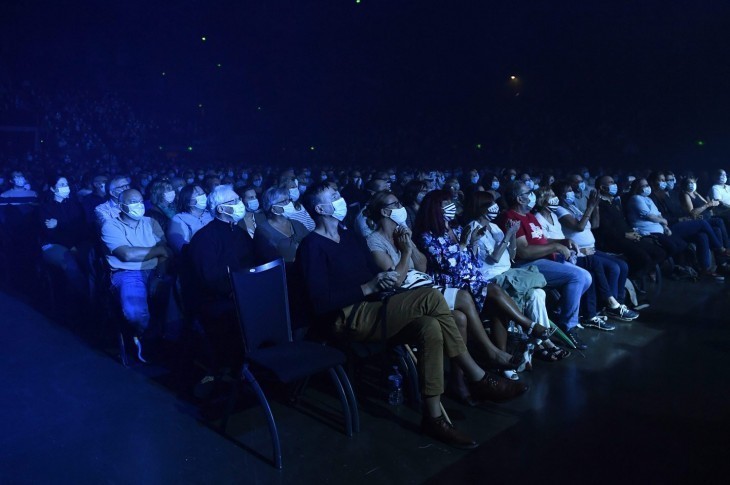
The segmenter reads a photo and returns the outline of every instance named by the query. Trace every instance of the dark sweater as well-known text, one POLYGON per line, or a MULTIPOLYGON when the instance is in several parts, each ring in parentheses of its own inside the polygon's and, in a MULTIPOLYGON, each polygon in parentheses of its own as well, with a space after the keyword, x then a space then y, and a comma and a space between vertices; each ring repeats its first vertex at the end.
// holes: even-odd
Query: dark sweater
POLYGON ((190 264, 201 301, 216 299, 229 299, 232 292, 227 268, 234 270, 253 267, 257 264, 252 240, 244 230, 234 224, 215 219, 195 233, 187 249, 187 260, 190 264))
POLYGON ((621 245, 627 240, 625 234, 633 231, 626 220, 620 199, 616 198, 611 202, 603 199, 599 199, 600 223, 599 227, 593 230, 598 249, 611 252, 620 252, 621 245))
POLYGON ((56 244, 61 245, 69 249, 76 246, 83 241, 86 235, 86 225, 81 206, 76 200, 70 199, 66 199, 61 202, 57 202, 53 199, 42 204, 39 209, 39 216, 41 228, 41 244, 56 244), (49 219, 57 219, 57 226, 53 229, 46 228, 45 221, 49 219))
POLYGON ((312 312, 319 316, 323 323, 333 324, 341 309, 364 300, 361 285, 371 280, 377 273, 372 263, 369 251, 363 241, 351 231, 340 230, 340 242, 336 243, 328 238, 314 232, 305 237, 299 246, 296 259, 304 281, 312 312))

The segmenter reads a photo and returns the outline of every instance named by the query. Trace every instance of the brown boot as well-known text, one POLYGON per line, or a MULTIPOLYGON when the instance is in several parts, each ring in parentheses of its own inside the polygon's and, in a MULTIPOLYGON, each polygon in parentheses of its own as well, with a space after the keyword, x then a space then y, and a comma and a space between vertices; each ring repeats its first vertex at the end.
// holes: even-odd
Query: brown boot
POLYGON ((478 445, 473 439, 457 430, 454 426, 447 421, 443 415, 436 418, 424 415, 421 424, 421 432, 437 440, 460 449, 472 449, 477 447, 478 445))
POLYGON ((529 386, 518 381, 513 381, 502 377, 496 376, 486 373, 484 377, 479 381, 469 383, 472 397, 478 400, 487 400, 495 402, 504 402, 514 398, 526 392, 529 388, 529 386))

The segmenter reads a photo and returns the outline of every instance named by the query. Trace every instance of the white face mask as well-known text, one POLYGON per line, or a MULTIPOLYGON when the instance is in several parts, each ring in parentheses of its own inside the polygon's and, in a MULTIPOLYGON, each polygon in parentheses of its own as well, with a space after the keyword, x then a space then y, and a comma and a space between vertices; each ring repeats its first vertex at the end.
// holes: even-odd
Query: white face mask
POLYGON ((644 196, 648 197, 651 195, 652 191, 651 187, 649 186, 647 186, 643 188, 642 193, 644 196))
POLYGON ((229 207, 233 210, 230 212, 224 211, 225 214, 230 216, 236 223, 243 219, 245 215, 246 211, 245 206, 242 201, 237 202, 239 203, 233 204, 221 204, 222 207, 229 207))
POLYGON ((445 220, 447 221, 451 221, 455 218, 456 214, 456 205, 452 203, 448 204, 442 208, 445 220))
POLYGON ((389 218, 398 225, 405 225, 407 217, 407 212, 404 206, 399 208, 393 209, 392 208, 389 218))
POLYGON ((570 204, 574 202, 575 202, 575 193, 572 191, 570 191, 565 194, 565 201, 570 204))
POLYGON ((344 198, 340 197, 340 198, 332 202, 331 204, 333 207, 333 213, 329 214, 336 219, 341 222, 343 221, 347 214, 347 204, 344 198))
POLYGON ((133 220, 140 220, 144 216, 145 212, 145 208, 144 203, 140 202, 138 203, 126 204, 122 204, 122 211, 133 220), (126 210, 123 208, 126 207, 126 210))
POLYGON ((491 185, 491 189, 494 190, 498 190, 500 187, 500 182, 498 181, 493 181, 491 185))
POLYGON ((254 199, 247 202, 246 201, 246 206, 247 210, 251 212, 255 212, 259 209, 260 205, 258 199, 254 199))
POLYGON ((498 204, 494 203, 487 209, 486 216, 488 220, 493 221, 498 217, 499 213, 499 208, 498 204))
POLYGON ((166 191, 164 194, 164 200, 169 204, 173 202, 175 199, 176 193, 173 189, 173 191, 166 191))
POLYGON ((688 185, 688 190, 690 193, 695 192, 696 188, 696 183, 694 182, 689 182, 688 185))
POLYGON ((477 175, 471 177, 471 183, 473 184, 477 184, 479 180, 479 176, 477 175))
POLYGON ((294 187, 289 189, 289 195, 292 202, 296 202, 299 198, 300 194, 299 189, 298 187, 294 187))
POLYGON ((550 210, 556 210, 559 205, 559 198, 555 196, 553 197, 552 197, 547 201, 547 205, 550 210))
POLYGON ((198 209, 204 210, 206 208, 207 202, 207 196, 204 194, 199 194, 199 195, 195 197, 196 203, 195 201, 194 207, 198 209))
POLYGON ((273 212, 277 215, 283 215, 288 218, 289 217, 293 214, 296 213, 296 209, 295 209, 293 204, 291 201, 285 205, 274 205, 271 207, 275 207, 280 209, 284 212, 283 213, 279 213, 273 212))
POLYGON ((70 188, 67 186, 63 187, 59 187, 56 189, 56 193, 59 197, 64 198, 64 199, 69 197, 70 195, 70 188))
POLYGON ((528 200, 527 205, 528 209, 532 210, 534 207, 536 203, 536 196, 533 191, 528 194, 528 200))

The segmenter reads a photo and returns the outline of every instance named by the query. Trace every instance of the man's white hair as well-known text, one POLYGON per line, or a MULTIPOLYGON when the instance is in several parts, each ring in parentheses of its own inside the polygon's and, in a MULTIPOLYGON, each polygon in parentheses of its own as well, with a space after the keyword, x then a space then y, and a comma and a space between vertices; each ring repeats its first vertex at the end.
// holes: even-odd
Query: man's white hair
POLYGON ((212 190, 207 199, 207 209, 214 218, 216 215, 217 207, 222 204, 238 198, 238 196, 231 185, 219 185, 212 190))

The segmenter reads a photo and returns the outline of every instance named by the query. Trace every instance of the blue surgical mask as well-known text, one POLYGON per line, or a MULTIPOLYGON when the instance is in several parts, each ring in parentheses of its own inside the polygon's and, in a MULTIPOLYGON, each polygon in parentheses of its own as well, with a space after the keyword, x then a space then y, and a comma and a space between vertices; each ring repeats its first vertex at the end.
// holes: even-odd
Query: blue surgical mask
POLYGON ((659 189, 663 191, 667 189, 667 183, 664 181, 660 181, 658 184, 659 189))
POLYGON ((649 186, 647 186, 643 188, 642 192, 643 196, 648 197, 651 195, 652 191, 651 187, 649 186))
POLYGON ((477 184, 479 180, 479 176, 477 175, 471 177, 471 183, 473 184, 477 184))
POLYGON ((578 190, 582 192, 586 190, 586 185, 585 181, 583 181, 578 184, 578 190))
POLYGON ((574 203, 575 201, 575 193, 572 191, 570 191, 565 194, 565 201, 570 204, 574 203))
POLYGON ((667 183, 667 189, 669 190, 673 190, 675 187, 676 183, 676 179, 668 179, 666 183, 667 183))
POLYGON ((608 187, 608 191, 610 195, 616 195, 618 191, 618 185, 614 183, 615 184, 610 184, 608 187))
POLYGON ((498 190, 500 187, 500 182, 498 181, 493 181, 491 185, 491 189, 494 190, 498 190))
POLYGON ((725 184, 727 183, 727 176, 725 175, 723 175, 719 177, 719 183, 724 185, 725 184))
POLYGON ((689 182, 688 185, 688 191, 691 192, 695 192, 696 188, 696 183, 694 182, 689 182))
POLYGON ((535 189, 534 188, 534 182, 530 179, 529 179, 524 182, 526 187, 531 190, 535 189))

